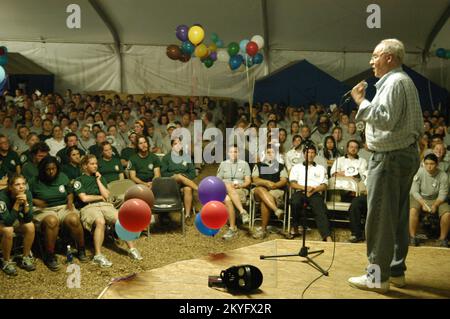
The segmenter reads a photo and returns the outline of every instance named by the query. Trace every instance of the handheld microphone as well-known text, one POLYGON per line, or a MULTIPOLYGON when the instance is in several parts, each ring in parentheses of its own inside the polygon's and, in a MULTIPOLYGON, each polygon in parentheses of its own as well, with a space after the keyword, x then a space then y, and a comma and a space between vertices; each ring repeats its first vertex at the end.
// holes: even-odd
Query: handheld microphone
MULTIPOLYGON (((343 97, 347 97, 351 94, 352 90, 351 88, 350 90, 346 92, 343 96, 343 97)), ((364 86, 364 90, 366 90, 368 86, 368 83, 365 81, 362 82, 364 86)))

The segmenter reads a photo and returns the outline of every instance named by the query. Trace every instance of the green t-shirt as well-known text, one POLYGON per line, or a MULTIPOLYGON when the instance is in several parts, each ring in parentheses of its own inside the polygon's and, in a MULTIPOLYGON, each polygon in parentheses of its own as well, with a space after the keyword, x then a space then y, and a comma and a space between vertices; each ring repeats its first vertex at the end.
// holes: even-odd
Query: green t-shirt
POLYGON ((115 157, 111 158, 112 159, 108 161, 103 158, 98 159, 98 170, 108 183, 119 179, 119 174, 124 172, 122 171, 124 171, 119 158, 115 157))
POLYGON ((127 168, 131 171, 135 171, 137 177, 141 180, 145 182, 152 182, 154 175, 154 169, 160 167, 160 161, 158 157, 153 153, 149 153, 144 159, 137 154, 133 154, 130 158, 127 168))
MULTIPOLYGON (((76 204, 77 208, 82 208, 88 204, 83 202, 79 199, 79 194, 84 193, 87 195, 101 195, 100 190, 97 184, 96 177, 90 175, 82 174, 80 177, 76 178, 73 187, 74 191, 77 196, 76 204)), ((107 183, 103 175, 100 179, 103 185, 107 188, 107 183)))
POLYGON ((195 172, 195 168, 191 161, 189 157, 185 156, 180 156, 170 152, 164 156, 161 162, 161 175, 164 177, 170 177, 176 174, 180 174, 184 175, 190 179, 193 180, 196 176, 195 172))
POLYGON ((22 165, 29 161, 31 161, 32 157, 31 156, 29 148, 28 150, 24 151, 20 156, 20 161, 22 165))
POLYGON ((0 179, 9 173, 15 173, 16 171, 16 166, 20 165, 20 159, 18 155, 15 151, 9 150, 6 156, 4 156, 0 154, 0 179))
POLYGON ((67 196, 73 192, 69 179, 62 171, 55 180, 49 184, 44 183, 37 178, 33 179, 30 184, 30 188, 33 198, 39 199, 44 201, 47 203, 48 207, 52 207, 65 204, 67 203, 67 196))
POLYGON ((23 223, 27 223, 32 221, 33 215, 33 210, 32 195, 29 190, 26 191, 26 195, 29 206, 29 212, 25 215, 23 211, 16 211, 12 209, 15 201, 12 200, 10 192, 6 189, 0 191, 0 221, 6 226, 12 226, 17 219, 23 223))
POLYGON ((123 149, 121 155, 121 159, 127 160, 128 161, 133 154, 136 154, 136 152, 135 148, 127 147, 123 149))
POLYGON ((35 178, 38 177, 39 173, 39 171, 37 165, 32 162, 27 162, 23 165, 22 169, 22 173, 28 182, 35 178))
POLYGON ((81 171, 80 167, 76 166, 74 166, 71 164, 66 164, 62 166, 61 171, 67 175, 67 176, 71 181, 81 176, 81 171))

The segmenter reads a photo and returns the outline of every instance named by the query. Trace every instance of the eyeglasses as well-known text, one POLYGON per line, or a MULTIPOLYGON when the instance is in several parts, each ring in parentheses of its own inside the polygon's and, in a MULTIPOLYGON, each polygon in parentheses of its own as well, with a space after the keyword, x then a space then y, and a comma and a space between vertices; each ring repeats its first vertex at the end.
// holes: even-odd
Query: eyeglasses
POLYGON ((373 54, 371 57, 370 61, 377 60, 382 56, 389 53, 386 52, 383 52, 379 54, 373 54))

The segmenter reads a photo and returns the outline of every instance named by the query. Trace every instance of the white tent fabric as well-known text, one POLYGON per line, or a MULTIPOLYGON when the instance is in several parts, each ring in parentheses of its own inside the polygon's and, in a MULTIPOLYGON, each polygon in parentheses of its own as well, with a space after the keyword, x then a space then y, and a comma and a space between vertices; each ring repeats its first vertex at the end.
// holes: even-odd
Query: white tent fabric
POLYGON ((58 0, 2 0, 0 12, 0 45, 6 45, 11 52, 19 52, 56 75, 56 88, 59 92, 69 88, 75 91, 111 90, 133 93, 149 92, 188 95, 193 94, 200 95, 227 96, 247 101, 252 81, 289 63, 305 58, 339 80, 344 80, 366 69, 373 48, 381 39, 395 37, 404 42, 408 53, 406 64, 442 86, 450 90, 450 60, 444 60, 433 56, 436 49, 440 47, 450 49, 450 22, 447 20, 430 45, 427 52, 423 52, 436 24, 450 8, 450 0, 436 0, 428 1, 416 0, 376 1, 381 10, 381 29, 369 29, 365 23, 369 14, 366 7, 374 2, 370 0, 237 0, 220 1, 206 0, 129 0, 76 0, 81 9, 81 29, 70 29, 65 25, 68 14, 65 8, 74 1, 58 0), (167 58, 164 50, 168 44, 180 44, 174 32, 177 25, 201 23, 206 31, 205 43, 210 43, 211 32, 216 32, 225 43, 236 42, 257 34, 262 35, 266 39, 265 61, 262 65, 251 68, 249 74, 243 71, 232 72, 224 62, 219 62, 207 70, 196 58, 184 64, 167 58), (423 53, 429 57, 422 61, 423 53))

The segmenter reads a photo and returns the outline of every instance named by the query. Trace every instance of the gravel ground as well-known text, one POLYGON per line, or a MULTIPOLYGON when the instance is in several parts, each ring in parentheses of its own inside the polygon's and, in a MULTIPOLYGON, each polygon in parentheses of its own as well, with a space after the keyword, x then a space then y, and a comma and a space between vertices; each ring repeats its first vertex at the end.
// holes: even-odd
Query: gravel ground
MULTIPOLYGON (((36 262, 37 270, 29 273, 18 268, 18 277, 9 277, 0 271, 0 299, 11 298, 47 298, 51 299, 60 298, 76 299, 85 298, 97 298, 112 278, 118 278, 160 267, 178 261, 202 257, 211 254, 215 254, 255 244, 261 241, 252 238, 245 229, 241 229, 237 238, 226 242, 220 238, 226 230, 226 226, 213 238, 207 237, 199 233, 193 225, 186 225, 186 235, 182 236, 179 221, 179 214, 173 214, 171 223, 163 226, 156 223, 152 228, 150 237, 142 236, 136 243, 144 258, 142 261, 133 261, 128 257, 123 244, 118 246, 112 241, 106 241, 103 253, 114 263, 111 268, 102 269, 92 263, 80 264, 76 258, 75 263, 81 265, 81 288, 67 288, 67 281, 69 274, 65 265, 57 272, 50 271, 39 258, 36 262)), ((336 241, 346 241, 349 236, 348 228, 336 228, 336 241)), ((308 231, 307 240, 321 240, 317 230, 308 231)), ((271 233, 264 241, 285 238, 281 233, 271 233)), ((205 170, 202 175, 197 178, 198 181, 209 172, 211 174, 212 170, 205 170)), ((64 262, 66 257, 59 255, 60 262, 64 262)), ((435 241, 427 241, 427 245, 435 245, 435 241)), ((88 251, 88 255, 92 256, 92 252, 88 251)))

